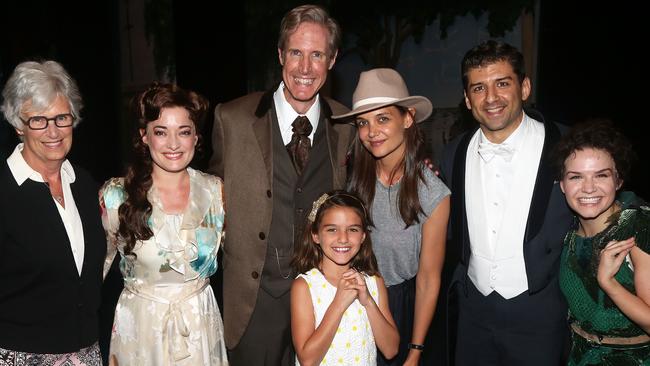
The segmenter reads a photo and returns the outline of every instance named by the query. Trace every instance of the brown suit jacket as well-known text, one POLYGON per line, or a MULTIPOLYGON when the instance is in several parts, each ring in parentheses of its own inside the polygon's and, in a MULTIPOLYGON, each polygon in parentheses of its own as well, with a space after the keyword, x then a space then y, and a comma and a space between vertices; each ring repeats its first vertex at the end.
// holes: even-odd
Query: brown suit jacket
MULTIPOLYGON (((256 302, 267 248, 266 238, 270 229, 273 199, 272 123, 277 123, 273 105, 273 90, 265 93, 253 93, 216 107, 212 139, 214 152, 208 170, 224 179, 226 220, 225 227, 226 235, 223 260, 223 290, 225 339, 227 348, 233 349, 239 342, 248 324, 256 302)), ((347 111, 346 107, 330 99, 321 97, 321 118, 319 123, 325 123, 333 174, 332 189, 344 188, 346 179, 346 157, 356 130, 350 124, 333 124, 329 117, 333 114, 341 114, 347 111)))

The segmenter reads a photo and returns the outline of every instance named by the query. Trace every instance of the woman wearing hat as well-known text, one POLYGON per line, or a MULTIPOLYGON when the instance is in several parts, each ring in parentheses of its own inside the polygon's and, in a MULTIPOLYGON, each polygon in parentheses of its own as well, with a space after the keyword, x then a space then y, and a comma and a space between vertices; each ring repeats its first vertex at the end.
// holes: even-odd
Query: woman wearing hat
POLYGON ((351 176, 350 189, 357 193, 368 205, 375 226, 371 233, 372 241, 380 272, 388 288, 388 299, 391 311, 400 332, 400 350, 395 358, 388 360, 378 357, 378 365, 417 365, 420 361, 426 335, 436 307, 444 258, 446 231, 449 214, 449 190, 424 163, 424 138, 417 125, 431 115, 432 105, 427 98, 420 96, 410 96, 405 83, 400 75, 393 69, 380 68, 361 73, 359 82, 353 96, 353 110, 346 114, 332 117, 339 119, 351 118, 358 128, 358 138, 355 145, 353 170, 351 176))

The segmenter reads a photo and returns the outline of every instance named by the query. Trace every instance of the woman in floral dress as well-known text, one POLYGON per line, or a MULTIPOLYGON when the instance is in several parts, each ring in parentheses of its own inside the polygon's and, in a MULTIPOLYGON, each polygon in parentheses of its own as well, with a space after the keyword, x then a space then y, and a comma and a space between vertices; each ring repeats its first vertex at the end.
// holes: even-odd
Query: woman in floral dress
POLYGON ((227 365, 221 316, 208 278, 217 270, 217 254, 223 233, 224 212, 221 179, 189 168, 199 139, 197 131, 207 109, 207 102, 199 95, 170 84, 153 84, 134 100, 137 122, 133 161, 124 178, 113 178, 106 182, 100 193, 100 203, 104 209, 103 220, 109 242, 105 273, 118 250, 123 255, 120 265, 125 287, 117 304, 109 354, 120 365, 227 365))

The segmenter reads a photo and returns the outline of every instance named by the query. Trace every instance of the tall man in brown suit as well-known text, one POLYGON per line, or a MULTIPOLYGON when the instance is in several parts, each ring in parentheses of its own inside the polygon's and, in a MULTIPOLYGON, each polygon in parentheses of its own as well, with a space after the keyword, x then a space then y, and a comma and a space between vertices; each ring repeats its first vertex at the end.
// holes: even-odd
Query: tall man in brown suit
POLYGON ((352 126, 332 123, 329 116, 346 112, 344 105, 318 95, 329 71, 334 65, 340 40, 340 28, 320 6, 304 5, 291 10, 282 21, 278 44, 279 60, 282 66, 282 81, 276 88, 265 93, 253 93, 216 107, 213 137, 214 154, 210 162, 210 171, 224 178, 227 215, 227 231, 223 262, 224 278, 224 311, 225 337, 231 365, 294 365, 290 329, 290 287, 294 276, 290 264, 294 243, 300 239, 304 222, 313 202, 323 191, 344 187, 346 156, 354 131, 352 126))

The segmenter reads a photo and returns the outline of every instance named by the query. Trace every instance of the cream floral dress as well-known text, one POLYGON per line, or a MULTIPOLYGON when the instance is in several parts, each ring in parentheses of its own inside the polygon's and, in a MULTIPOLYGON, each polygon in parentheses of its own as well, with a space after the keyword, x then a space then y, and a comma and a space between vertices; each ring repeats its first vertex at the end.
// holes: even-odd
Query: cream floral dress
MULTIPOLYGON (((320 365, 333 365, 340 366, 345 365, 376 366, 376 347, 374 338, 366 311, 359 301, 355 300, 344 313, 331 345, 320 365)), ((324 315, 335 296, 337 288, 330 284, 319 270, 315 268, 304 274, 297 275, 308 283, 315 317, 315 328, 322 322, 324 315)), ((379 301, 376 278, 372 276, 364 276, 368 290, 378 305, 379 301)), ((296 366, 300 364, 296 357, 296 366)))
MULTIPOLYGON (((149 219, 149 225, 154 235, 149 240, 137 242, 132 255, 124 256, 120 263, 125 288, 121 294, 116 309, 109 354, 116 356, 119 365, 155 366, 178 365, 227 365, 221 316, 212 289, 209 285, 209 277, 216 272, 217 266, 216 258, 223 233, 224 215, 222 193, 222 182, 219 178, 188 168, 190 179, 190 200, 184 213, 176 215, 165 214, 155 188, 149 191, 148 198, 152 205, 152 213, 149 219)), ((100 203, 104 209, 102 216, 109 243, 104 275, 108 271, 117 250, 123 254, 124 243, 115 236, 119 226, 118 208, 126 199, 122 178, 113 178, 105 183, 100 193, 100 203)))

